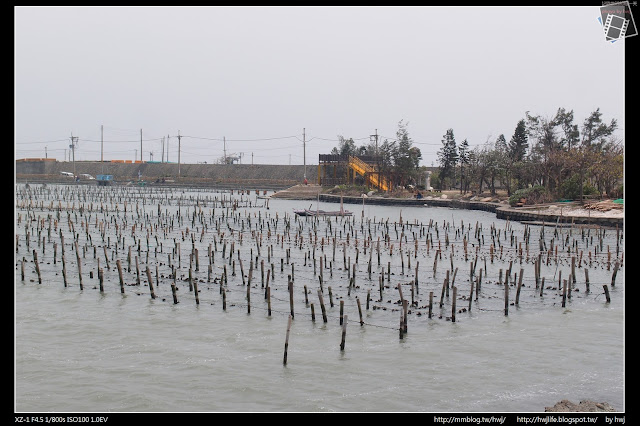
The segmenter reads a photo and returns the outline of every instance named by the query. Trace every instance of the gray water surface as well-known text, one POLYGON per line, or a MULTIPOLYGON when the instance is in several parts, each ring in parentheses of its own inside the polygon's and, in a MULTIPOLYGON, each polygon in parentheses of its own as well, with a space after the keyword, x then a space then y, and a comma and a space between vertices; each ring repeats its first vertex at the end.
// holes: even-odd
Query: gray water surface
POLYGON ((101 213, 95 193, 85 194, 86 199, 64 200, 65 187, 30 195, 43 201, 29 207, 22 203, 23 186, 17 185, 15 247, 15 411, 26 412, 539 412, 563 399, 604 401, 624 412, 624 261, 611 287, 613 263, 607 264, 607 251, 621 261, 624 253, 615 229, 604 232, 601 251, 598 230, 562 229, 544 228, 544 242, 559 244, 558 260, 544 251, 541 273, 546 283, 541 297, 534 278, 534 259, 538 256, 541 227, 498 221, 492 213, 439 208, 364 206, 344 205, 355 213, 351 219, 331 218, 331 222, 297 218, 291 213, 305 202, 257 199, 254 194, 232 196, 241 202, 235 210, 215 205, 213 198, 232 195, 201 192, 162 194, 143 188, 124 214, 122 200, 104 199, 101 213), (512 262, 512 274, 525 272, 517 306, 515 284, 509 288, 508 316, 504 309, 504 276, 499 284, 499 269, 505 271, 512 262), (397 286, 400 282, 404 299, 412 300, 411 287, 418 261, 418 282, 405 333, 400 339, 399 326, 402 313, 397 286), (453 289, 440 308, 441 292, 453 251, 457 292, 455 322, 452 309, 453 289), (578 257, 581 249, 584 254, 570 298, 563 299, 557 280, 569 278, 572 256, 578 257), (232 261, 242 258, 247 281, 250 261, 254 260, 249 302, 238 264, 232 277, 229 254, 231 242, 235 241, 232 261), (272 311, 270 316, 256 256, 275 271, 270 283, 272 311), (287 350, 287 364, 283 363, 290 304, 287 281, 294 263, 294 312, 287 350), (482 286, 469 311, 470 266, 477 254, 476 276, 482 268, 482 286), (314 236, 316 257, 326 256, 322 287, 328 322, 323 321, 319 298, 319 263, 313 271, 314 236), (191 270, 199 290, 199 304, 187 281, 192 248, 198 248, 200 271, 191 270), (55 195, 54 206, 75 203, 74 210, 61 210, 56 230, 47 235, 48 221, 59 213, 48 208, 55 195), (496 247, 493 264, 489 259, 492 226, 501 233, 502 260, 496 247), (511 235, 524 242, 529 231, 529 256, 520 261, 518 250, 511 245, 511 235), (349 289, 349 276, 344 269, 343 254, 355 265, 357 232, 356 286, 349 289), (126 271, 128 246, 141 266, 141 285, 136 284, 136 270, 126 271), (82 261, 83 289, 79 284, 74 238, 68 223, 72 219, 82 261), (374 243, 364 254, 364 240, 370 232, 373 243, 381 237, 381 260, 378 266, 374 243), (341 350, 340 300, 347 318, 345 349, 341 350), (60 229, 63 233, 68 285, 63 286, 60 229), (177 272, 178 304, 173 303, 170 261, 177 272), (219 283, 225 264, 228 270, 225 310, 219 283), (125 266, 125 293, 121 293, 115 258, 125 266), (178 212, 188 219, 168 230, 167 218, 178 212), (208 248, 214 240, 212 278, 207 278, 208 248), (149 265, 156 297, 152 299, 144 270, 149 265), (32 252, 37 251, 42 283, 38 283, 32 252), (99 287, 97 257, 105 275, 103 292, 99 287), (434 274, 434 257, 439 243, 443 252, 434 274), (83 218, 90 225, 90 241, 80 225, 83 218), (589 269, 590 293, 586 292, 584 269, 589 269), (434 292, 431 319, 428 314, 428 297, 434 292), (384 274, 383 298, 380 302, 379 277, 384 274), (333 262, 332 234, 339 240, 333 262), (332 286, 334 307, 329 306, 328 287, 332 286), (373 271, 370 279, 367 268, 371 250, 373 271), (289 220, 288 238, 278 243, 289 220), (391 282, 386 281, 388 261, 392 266, 391 282), (611 300, 607 303, 602 285, 607 284, 611 300), (110 258, 108 270, 103 249, 106 244, 110 258), (54 265, 52 244, 59 243, 54 265), (25 280, 21 280, 21 261, 25 262, 25 280), (44 255, 38 240, 46 239, 44 255), (179 268, 175 242, 180 243, 179 268), (462 250, 467 235, 467 259, 462 250), (36 226, 46 220, 39 236, 36 226), (290 263, 286 263, 286 249, 290 249, 290 263), (99 230, 108 223, 103 239, 99 230), (120 221, 120 239, 114 227, 120 221), (304 237, 300 248, 296 233, 304 237), (266 236, 268 219, 272 236, 266 236), (161 277, 156 285, 156 266, 161 277), (360 324, 358 299, 363 316, 360 324))

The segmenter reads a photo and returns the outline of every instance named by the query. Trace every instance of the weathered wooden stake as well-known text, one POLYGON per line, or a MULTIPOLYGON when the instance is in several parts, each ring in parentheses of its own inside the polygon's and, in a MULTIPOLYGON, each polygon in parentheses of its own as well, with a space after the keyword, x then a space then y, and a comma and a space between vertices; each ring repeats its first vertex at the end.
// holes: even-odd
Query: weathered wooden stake
POLYGON ((287 356, 289 340, 290 331, 293 317, 290 315, 288 319, 288 323, 287 327, 284 352, 283 364, 286 365, 287 361, 287 356))
POLYGON ((117 267, 119 275, 119 279, 121 291, 122 294, 124 294, 124 284, 122 270, 121 261, 118 259, 116 262, 117 267))
POLYGON ((516 295, 516 299, 515 304, 518 305, 519 305, 519 297, 522 284, 523 275, 524 269, 521 268, 520 271, 517 288, 516 295))
POLYGON ((589 276, 588 272, 590 271, 587 269, 584 270, 585 274, 586 288, 586 293, 589 293, 590 289, 589 276))
POLYGON ((271 316, 271 304, 270 295, 271 289, 272 288, 268 287, 266 289, 267 300, 268 312, 268 316, 271 316))
POLYGON ((226 289, 223 288, 222 290, 223 302, 223 310, 226 311, 226 289))
POLYGON ((174 304, 177 304, 178 302, 176 290, 175 276, 174 274, 174 279, 171 284, 172 293, 173 297, 174 304))
POLYGON ((612 276, 611 284, 611 288, 615 286, 615 281, 617 273, 619 266, 619 261, 616 260, 612 276))
POLYGON ((247 292, 246 296, 247 300, 247 313, 250 314, 250 286, 247 286, 247 292))
POLYGON ((343 351, 345 347, 346 333, 347 321, 348 317, 346 314, 344 317, 344 322, 341 324, 343 325, 342 330, 342 335, 340 347, 341 351, 343 351))
POLYGON ((293 291, 293 281, 289 281, 288 288, 289 286, 289 290, 290 308, 290 313, 292 320, 294 317, 294 310, 293 291))
POLYGON ((41 279, 41 275, 39 266, 37 258, 37 253, 35 249, 33 249, 33 253, 34 263, 37 273, 38 277, 38 283, 40 284, 42 283, 41 279))
POLYGON ((433 291, 430 291, 429 296, 428 316, 428 318, 432 318, 433 299, 433 291))
POLYGON ((322 293, 319 289, 318 291, 318 295, 321 307, 322 314, 323 318, 323 320, 326 324, 327 320, 326 309, 324 305, 322 294, 322 293))
POLYGON ((504 300, 505 306, 504 310, 505 312, 505 316, 508 316, 508 309, 509 299, 508 301, 509 289, 508 283, 509 282, 505 281, 504 288, 504 300))
POLYGON ((75 242, 75 248, 78 266, 78 272, 79 280, 80 290, 83 290, 82 275, 81 267, 81 263, 80 254, 79 254, 77 242, 75 242))
POLYGON ((452 317, 452 322, 455 322, 456 307, 457 291, 457 286, 453 286, 453 290, 452 309, 452 314, 451 319, 452 317))
POLYGON ((146 273, 149 285, 150 293, 152 299, 155 299, 156 297, 153 286, 153 282, 150 270, 148 266, 146 268, 146 273))

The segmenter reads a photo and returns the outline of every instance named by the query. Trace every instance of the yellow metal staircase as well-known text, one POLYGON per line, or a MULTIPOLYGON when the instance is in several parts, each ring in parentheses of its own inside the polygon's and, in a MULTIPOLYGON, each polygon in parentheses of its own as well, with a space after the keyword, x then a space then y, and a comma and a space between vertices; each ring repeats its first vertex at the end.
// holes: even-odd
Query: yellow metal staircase
POLYGON ((389 191, 389 183, 387 179, 383 176, 379 176, 379 174, 374 167, 372 167, 357 157, 349 156, 348 167, 358 174, 362 176, 366 179, 368 183, 376 187, 385 191, 389 191))

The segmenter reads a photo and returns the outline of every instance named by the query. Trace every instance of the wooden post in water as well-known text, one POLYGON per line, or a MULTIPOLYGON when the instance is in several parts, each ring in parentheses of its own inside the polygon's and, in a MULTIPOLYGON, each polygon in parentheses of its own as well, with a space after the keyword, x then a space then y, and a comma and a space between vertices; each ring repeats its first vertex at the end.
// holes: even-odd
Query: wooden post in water
POLYGON ((428 318, 432 318, 433 297, 433 291, 430 291, 429 296, 428 316, 428 318))
POLYGON ((567 281, 566 278, 563 282, 563 286, 562 303, 562 307, 565 307, 566 303, 567 284, 567 281))
POLYGON ((136 272, 136 281, 137 285, 140 285, 140 276, 139 267, 138 256, 135 256, 136 272))
POLYGON ((584 270, 585 274, 586 288, 586 293, 589 293, 590 290, 589 285, 590 287, 588 269, 586 269, 584 270))
POLYGON ((103 274, 104 276, 103 270, 101 267, 98 271, 99 279, 100 292, 102 293, 104 292, 103 281, 103 274))
POLYGON ((223 288, 222 290, 223 302, 223 311, 226 311, 226 289, 223 288))
POLYGON ((617 259, 614 266, 613 275, 612 273, 611 287, 614 287, 615 285, 615 281, 617 273, 619 266, 619 262, 617 259))
POLYGON ((175 276, 174 274, 174 279, 171 284, 172 293, 173 297, 174 304, 177 304, 178 302, 176 290, 175 276))
POLYGON ((146 273, 149 285, 150 293, 152 299, 155 299, 156 297, 153 286, 153 282, 150 270, 148 266, 146 268, 146 273))
POLYGON ((610 303, 610 296, 608 287, 605 283, 605 285, 603 285, 604 293, 605 291, 606 301, 608 303, 610 303))
POLYGON ((283 364, 286 365, 287 361, 287 356, 289 340, 290 331, 293 317, 290 315, 288 319, 287 329, 286 333, 285 344, 284 353, 283 364))
POLYGON ((509 299, 508 301, 509 290, 508 281, 505 281, 504 288, 504 303, 505 309, 504 307, 505 316, 508 316, 508 305, 509 299))
POLYGON ((451 319, 452 317, 452 322, 455 322, 456 305, 457 293, 457 286, 453 286, 453 291, 452 308, 452 312, 451 319))
POLYGON ((293 292, 293 281, 289 281, 288 288, 289 286, 289 290, 290 308, 290 315, 293 320, 294 316, 294 311, 293 292))
POLYGON ((406 300, 403 300, 403 305, 402 309, 403 315, 403 323, 404 333, 406 334, 408 330, 408 320, 407 316, 408 312, 408 300, 404 299, 406 300))
POLYGON ((38 278, 38 283, 40 284, 42 283, 41 279, 41 275, 39 266, 37 258, 37 253, 35 249, 33 249, 33 253, 34 263, 36 270, 38 278))
POLYGON ((322 312, 323 320, 325 323, 327 322, 326 309, 324 305, 322 294, 323 293, 319 290, 318 289, 318 294, 322 312))
POLYGON ((516 300, 515 302, 516 306, 519 305, 519 297, 522 284, 522 278, 524 270, 521 267, 520 272, 518 279, 518 282, 516 294, 516 300))
POLYGON ((271 287, 267 287, 266 290, 267 300, 268 312, 268 316, 271 316, 271 302, 270 297, 271 287))
POLYGON ((342 300, 340 300, 340 311, 339 322, 341 326, 343 323, 344 304, 344 301, 342 300))
POLYGON ((81 263, 80 254, 79 254, 77 242, 75 242, 75 248, 78 266, 78 272, 79 280, 80 290, 83 290, 82 275, 81 267, 81 263))
POLYGON ((250 314, 250 286, 247 286, 247 292, 246 296, 247 300, 247 314, 250 314))
POLYGON ((356 298, 359 314, 360 321, 360 325, 363 326, 364 324, 362 314, 361 303, 359 298, 356 298))
POLYGON ((121 262, 119 259, 116 262, 117 267, 119 275, 119 279, 121 291, 122 294, 124 294, 124 283, 123 279, 121 262))
POLYGON ((107 265, 107 269, 110 270, 108 255, 107 251, 107 247, 105 246, 103 246, 103 248, 105 259, 107 265))
POLYGON ((443 282, 441 297, 440 302, 440 308, 442 308, 444 303, 445 289, 447 288, 448 284, 448 275, 443 282))
POLYGON ((344 317, 344 322, 342 324, 342 335, 340 347, 341 351, 343 351, 345 347, 346 333, 347 321, 348 317, 346 314, 344 317))

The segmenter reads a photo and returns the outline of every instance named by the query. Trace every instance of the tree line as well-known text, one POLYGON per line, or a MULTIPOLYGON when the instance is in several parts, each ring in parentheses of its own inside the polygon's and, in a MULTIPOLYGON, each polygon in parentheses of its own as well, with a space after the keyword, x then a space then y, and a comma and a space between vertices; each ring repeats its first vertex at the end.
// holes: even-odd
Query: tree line
MULTIPOLYGON (((622 196, 623 158, 623 141, 614 134, 619 127, 615 119, 605 122, 599 108, 594 111, 579 125, 574 122, 574 112, 560 107, 552 118, 534 115, 527 111, 524 118, 518 121, 509 140, 502 133, 494 141, 488 140, 482 145, 472 149, 467 139, 457 142, 452 128, 448 129, 442 137, 442 145, 438 153, 438 170, 432 174, 431 185, 439 190, 459 189, 461 193, 482 193, 487 190, 494 196, 501 187, 511 196, 527 198, 531 203, 551 201, 560 198, 581 200, 588 195, 616 197, 622 196)), ((378 156, 380 171, 392 181, 394 187, 419 183, 427 168, 419 164, 422 157, 420 149, 415 147, 407 129, 408 123, 400 120, 395 140, 371 141, 358 147, 352 138, 338 136, 339 146, 333 148, 330 154, 363 156, 367 155, 378 156)))
POLYGON ((459 188, 462 194, 470 191, 481 193, 487 188, 494 196, 499 184, 506 189, 508 196, 521 195, 533 202, 545 202, 560 198, 583 200, 585 195, 622 197, 623 159, 623 143, 614 133, 619 128, 614 118, 608 123, 604 121, 599 108, 594 111, 579 125, 574 122, 574 112, 559 108, 552 118, 525 113, 525 118, 519 120, 508 143, 504 134, 500 134, 493 142, 488 140, 484 145, 470 151, 466 138, 457 146, 453 130, 449 128, 443 136, 441 149, 438 153, 439 171, 432 182, 440 189, 459 188))

